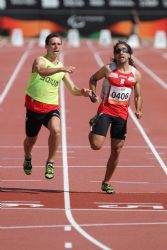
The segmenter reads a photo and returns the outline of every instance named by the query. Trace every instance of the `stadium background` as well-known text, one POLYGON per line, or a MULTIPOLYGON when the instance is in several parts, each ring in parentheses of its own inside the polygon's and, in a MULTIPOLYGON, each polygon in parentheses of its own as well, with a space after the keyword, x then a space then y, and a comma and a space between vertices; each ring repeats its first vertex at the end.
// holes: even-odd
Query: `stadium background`
POLYGON ((25 37, 37 37, 42 29, 48 29, 51 31, 57 31, 62 33, 65 35, 68 30, 74 28, 79 30, 82 37, 98 37, 98 32, 102 29, 109 29, 112 33, 113 36, 128 36, 131 29, 131 19, 130 12, 132 8, 135 8, 138 12, 140 20, 139 34, 141 38, 152 38, 157 30, 163 30, 167 32, 167 0, 0 0, 0 31, 1 35, 9 35, 12 30, 16 28, 21 28, 25 37))

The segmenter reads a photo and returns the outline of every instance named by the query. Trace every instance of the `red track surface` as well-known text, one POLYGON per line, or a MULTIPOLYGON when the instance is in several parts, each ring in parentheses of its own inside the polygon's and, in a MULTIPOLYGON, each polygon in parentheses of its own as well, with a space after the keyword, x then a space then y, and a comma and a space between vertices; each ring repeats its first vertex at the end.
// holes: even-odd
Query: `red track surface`
MULTIPOLYGON (((167 90, 159 84, 155 78, 148 73, 145 66, 151 70, 167 85, 165 50, 158 51, 148 46, 143 46, 135 51, 135 57, 143 63, 141 68, 137 65, 143 76, 143 117, 140 123, 148 139, 144 139, 131 117, 129 119, 127 140, 121 155, 119 164, 113 176, 112 184, 116 191, 116 195, 106 195, 101 192, 100 186, 105 170, 105 165, 109 154, 110 146, 109 137, 102 151, 95 152, 90 149, 87 137, 89 132, 88 119, 96 113, 97 105, 91 103, 88 99, 71 96, 65 88, 65 113, 66 123, 61 135, 66 133, 67 141, 63 139, 56 157, 56 174, 54 180, 44 180, 44 166, 47 154, 47 130, 43 128, 33 152, 33 172, 31 176, 25 176, 22 170, 25 108, 24 110, 24 88, 27 81, 32 62, 35 57, 44 53, 44 49, 38 48, 36 41, 26 53, 28 44, 23 48, 14 48, 8 44, 1 48, 1 58, 0 63, 1 75, 0 98, 1 102, 0 111, 1 116, 0 127, 0 138, 1 194, 1 245, 3 250, 33 250, 37 249, 44 250, 66 249, 85 250, 102 249, 125 250, 161 250, 166 249, 167 241, 167 202, 166 197, 167 187, 166 164, 167 144, 166 140, 167 130, 167 113, 166 108, 167 90), (3 96, 6 86, 11 82, 10 90, 3 96), (18 67, 18 63, 23 55, 22 64, 18 67), (16 69, 15 77, 10 79, 16 69), (149 142, 153 148, 152 152, 149 142)), ((88 80, 91 74, 99 68, 98 61, 94 60, 96 52, 105 64, 112 55, 111 48, 103 48, 93 41, 91 45, 86 41, 82 41, 80 48, 69 48, 65 42, 64 47, 64 64, 76 66, 76 70, 72 77, 77 86, 88 86, 88 80)))

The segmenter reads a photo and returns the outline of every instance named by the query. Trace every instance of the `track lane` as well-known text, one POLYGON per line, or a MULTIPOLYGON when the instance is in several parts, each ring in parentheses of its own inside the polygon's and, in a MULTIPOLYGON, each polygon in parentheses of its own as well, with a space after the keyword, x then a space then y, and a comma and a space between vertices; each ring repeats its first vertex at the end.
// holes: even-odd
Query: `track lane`
MULTIPOLYGON (((78 108, 77 106, 77 102, 69 108, 67 114, 68 126, 73 128, 75 135, 68 134, 68 145, 75 147, 75 151, 74 159, 69 158, 69 165, 74 167, 69 169, 70 177, 70 185, 72 206, 75 210, 74 216, 81 225, 86 221, 93 222, 88 229, 89 233, 99 240, 106 240, 106 244, 116 249, 122 249, 123 245, 127 245, 127 249, 133 249, 136 241, 140 242, 142 236, 139 234, 141 227, 137 227, 135 235, 131 234, 136 240, 127 243, 127 238, 124 238, 122 234, 125 230, 121 229, 121 224, 122 220, 119 220, 118 227, 120 221, 120 227, 115 235, 112 225, 112 213, 116 213, 110 207, 104 211, 100 211, 101 216, 97 215, 97 206, 95 206, 95 210, 91 211, 91 209, 95 200, 101 204, 103 197, 108 205, 116 200, 114 204, 118 205, 119 202, 126 207, 118 212, 120 219, 127 218, 128 221, 131 217, 133 222, 130 230, 128 224, 126 230, 134 232, 134 227, 139 214, 143 214, 140 218, 139 222, 143 223, 142 231, 147 231, 146 225, 146 221, 140 220, 148 216, 150 225, 152 221, 152 215, 142 207, 140 210, 141 202, 147 207, 150 203, 151 210, 154 214, 154 203, 156 203, 156 199, 154 193, 158 192, 161 198, 160 202, 162 204, 164 214, 167 212, 165 211, 166 203, 163 203, 164 197, 163 193, 165 194, 167 190, 166 180, 166 176, 140 134, 130 118, 129 125, 129 132, 127 141, 122 153, 119 165, 113 177, 113 184, 119 194, 112 196, 112 198, 100 193, 100 188, 101 176, 103 175, 105 166, 100 167, 108 155, 108 140, 106 143, 106 149, 96 152, 89 151, 89 147, 85 147, 85 139, 84 137, 85 127, 83 127, 82 121, 78 121, 76 125, 72 118, 72 114, 77 115, 81 109, 80 113, 84 118, 85 108, 87 111, 84 119, 88 121, 90 117, 90 109, 96 110, 96 108, 91 106, 87 108, 87 103, 82 104, 82 99, 78 108), (97 234, 98 229, 93 226, 100 223, 103 224, 102 220, 105 216, 111 226, 109 228, 103 227, 104 233, 101 235, 97 234), (130 196, 132 205, 136 204, 137 208, 135 215, 127 206, 130 196), (77 200, 79 200, 80 195, 82 195, 83 205, 81 202, 82 212, 80 209, 80 202, 78 205, 77 200), (94 159, 93 166, 97 166, 97 168, 84 168, 85 165, 91 165, 94 159), (74 138, 76 138, 77 144, 80 139, 79 149, 75 143, 74 138), (123 240, 118 243, 117 234, 123 240), (110 235, 106 235, 107 230, 110 230, 112 237, 110 235), (128 149, 129 144, 133 149, 128 149), (77 128, 81 126, 81 131, 77 128), (111 216, 109 220, 108 213, 111 216), (138 198, 135 197, 139 194, 138 198)), ((74 61, 73 65, 77 65, 83 70, 79 72, 84 71, 84 61, 85 47, 83 47, 81 52, 76 51, 78 57, 71 56, 74 52, 71 48, 71 55, 69 53, 65 61, 67 64, 72 63, 71 57, 74 61)), ((147 239, 143 239, 143 249, 152 249, 158 239, 156 237, 157 232, 155 228, 150 235, 150 237, 155 239, 149 246, 147 239)), ((92 63, 92 59, 90 59, 88 71, 83 73, 88 79, 92 73, 98 69, 96 62, 92 63)), ((100 48, 103 57, 108 59, 109 51, 105 49, 100 48)), ((164 227, 166 227, 166 220, 164 215, 162 222, 162 232, 164 227)), ((87 64, 90 57, 92 56, 89 50, 85 63, 87 64)), ((159 217, 162 211, 156 212, 156 218, 159 217)), ((148 131, 150 127, 143 126, 148 131)), ((152 133, 149 133, 150 138, 152 139, 152 133)), ((158 143, 157 147, 164 146, 158 143)), ((163 234, 163 243, 166 241, 163 234)), ((145 95, 151 94, 149 90, 145 95)), ((85 135, 86 137, 88 133, 88 128, 85 135)), ((143 77, 148 77, 145 73, 143 77)), ((84 80, 81 86, 84 86, 84 80)))
MULTIPOLYGON (((47 152, 47 133, 45 129, 42 129, 40 137, 33 151, 33 172, 31 176, 25 176, 22 169, 23 154, 24 124, 25 117, 24 98, 24 90, 31 68, 32 62, 37 55, 41 55, 43 49, 38 47, 36 43, 30 51, 23 65, 18 72, 10 89, 5 99, 1 105, 1 126, 1 132, 0 136, 1 140, 0 150, 1 180, 1 214, 3 221, 1 228, 2 229, 2 240, 3 249, 7 250, 12 248, 13 250, 18 249, 47 249, 49 244, 49 249, 55 249, 55 245, 59 245, 59 249, 64 249, 68 240, 72 230, 65 232, 65 228, 69 223, 66 218, 64 211, 62 167, 57 169, 55 180, 48 181, 44 177, 44 168, 47 152), (50 239, 52 234, 57 236, 50 239), (37 205, 43 205, 38 208, 37 205)), ((17 56, 11 57, 11 65, 17 65, 18 61, 26 48, 17 48, 16 51, 17 56)), ((56 165, 62 166, 61 150, 59 149, 56 165)), ((4 60, 3 67, 7 67, 9 61, 4 60)))
MULTIPOLYGON (((166 177, 160 169, 154 157, 150 155, 150 150, 139 133, 131 120, 129 122, 129 129, 128 138, 120 160, 120 163, 113 178, 114 187, 118 190, 119 195, 111 197, 101 193, 100 188, 100 180, 104 172, 104 160, 108 158, 109 140, 106 141, 105 148, 97 153, 90 150, 87 138, 89 127, 86 123, 96 110, 96 107, 91 104, 84 99, 73 98, 66 90, 66 102, 68 105, 66 111, 67 123, 68 160, 69 166, 70 196, 72 213, 78 224, 91 235, 96 239, 114 249, 122 249, 122 243, 125 243, 126 237, 132 239, 127 245, 127 249, 133 249, 136 242, 145 249, 154 249, 150 247, 157 246, 156 250, 166 243, 165 233, 166 225, 166 204, 163 193, 166 194, 166 177), (148 229, 152 241, 148 243, 144 236, 148 229), (129 203, 133 205, 137 203, 137 209, 130 211, 127 204, 129 203), (154 211, 155 202, 163 206, 165 208, 154 211), (114 209, 109 207, 119 203, 124 208, 114 209), (139 204, 141 200, 146 203, 144 208, 139 204), (82 113, 75 109, 79 105, 82 113), (157 237, 156 233, 161 231, 161 236, 157 237), (158 192, 158 199, 156 196, 155 192, 158 192), (102 209, 100 205, 107 206, 102 209), (124 173, 129 173, 127 178, 124 173), (112 231, 112 236, 108 233, 112 231), (148 210, 148 202, 150 206, 148 210)), ((51 248, 58 244, 60 250, 65 248, 61 237, 67 235, 63 231, 61 225, 70 224, 63 215, 64 211, 54 211, 58 205, 54 199, 55 195, 62 203, 62 193, 54 193, 54 190, 62 191, 62 181, 61 158, 58 162, 56 185, 50 182, 45 185, 46 181, 43 179, 42 164, 46 152, 46 148, 41 149, 36 147, 34 154, 37 151, 40 156, 36 161, 34 171, 34 177, 39 176, 42 180, 41 184, 36 185, 23 183, 21 187, 22 191, 16 188, 17 194, 12 198, 20 196, 24 188, 27 193, 33 197, 35 192, 39 193, 34 195, 39 198, 40 201, 47 196, 47 200, 44 200, 46 209, 40 212, 40 214, 47 214, 47 219, 43 217, 43 228, 25 229, 33 232, 34 236, 38 239, 38 234, 44 236, 42 242, 42 247, 47 246, 48 240, 46 232, 50 231, 57 235, 59 239, 56 244, 54 238, 51 243, 51 248), (51 224, 52 217, 55 217, 55 223, 51 224), (53 208, 52 216, 48 215, 53 208), (56 225, 61 226, 56 230, 56 225), (56 222, 59 217, 60 223, 56 222)), ((89 53, 85 43, 79 50, 69 48, 65 48, 65 65, 77 65, 77 69, 72 78, 76 79, 76 83, 81 86, 86 86, 85 81, 98 67, 95 63, 93 56, 89 53), (77 61, 75 56, 77 51, 77 61), (84 65, 89 65, 89 69, 84 65)), ((98 249, 74 230, 66 237, 72 244, 73 249, 78 249, 82 245, 88 249, 98 249)), ((25 242, 24 232, 18 231, 12 238, 12 243, 18 247, 28 244, 31 248, 40 247, 38 242, 34 244, 33 242, 25 242), (17 245, 15 239, 21 238, 21 242, 17 245)), ((6 145, 14 138, 16 143, 12 145, 20 144, 22 133, 19 129, 19 138, 12 134, 7 140, 6 145)), ((45 147, 46 139, 46 132, 42 131, 42 137, 37 146, 43 145, 45 147)), ((14 165, 18 166, 17 175, 18 177, 21 166, 19 168, 20 159, 12 161, 8 158, 8 165, 14 162, 14 165)), ((16 213, 21 213, 23 217, 26 210, 12 209, 10 219, 16 213)), ((22 149, 14 149, 13 156, 17 154, 22 156, 22 149)), ((38 212, 31 209, 28 214, 34 218, 38 212)), ((15 173, 11 169, 11 177, 6 174, 6 178, 14 177, 15 173)), ((155 146, 161 151, 163 145, 159 144, 155 146)), ((3 209, 4 216, 10 211, 3 209)), ((22 123, 22 127, 24 122, 20 119, 16 124, 22 123)), ((5 170, 3 167, 3 175, 5 178, 5 170)), ((22 101, 18 98, 20 105, 22 105, 22 101)), ((18 179, 23 179, 23 174, 18 179)), ((5 167, 5 159, 2 166, 5 167)), ((39 216, 39 222, 41 222, 41 217, 39 216)), ((17 183, 17 188, 21 184, 17 183)), ((26 200, 31 197, 26 196, 26 200)), ((8 232, 4 238, 8 237, 8 232)), ((18 226, 22 224, 21 220, 18 226)), ((24 106, 23 111, 22 115, 24 115, 24 106)), ((5 149, 2 150, 4 155, 5 149)), ((108 59, 108 51, 106 56, 108 59)), ((9 157, 10 152, 7 153, 9 157)), ((36 226, 41 225, 37 223, 36 226)))

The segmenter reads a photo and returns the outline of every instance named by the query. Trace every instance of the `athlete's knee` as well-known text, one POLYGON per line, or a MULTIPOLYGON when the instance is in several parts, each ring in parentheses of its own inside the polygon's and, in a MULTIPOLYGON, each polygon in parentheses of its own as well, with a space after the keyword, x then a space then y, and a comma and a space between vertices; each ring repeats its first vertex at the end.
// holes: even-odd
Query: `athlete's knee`
POLYGON ((103 141, 99 140, 95 137, 94 137, 92 133, 89 134, 89 139, 90 145, 93 150, 100 150, 101 149, 103 145, 103 141))
POLYGON ((24 144, 28 145, 26 146, 30 146, 34 144, 35 144, 36 140, 37 140, 37 136, 33 137, 29 137, 27 135, 24 141, 24 144))
POLYGON ((101 148, 101 146, 93 143, 90 143, 91 149, 96 150, 100 150, 101 148))
POLYGON ((117 142, 119 143, 111 143, 111 147, 112 153, 116 153, 114 154, 119 155, 121 151, 121 149, 122 149, 124 144, 124 140, 121 141, 117 142))
POLYGON ((91 149, 96 150, 100 150, 102 147, 101 143, 100 143, 97 141, 95 141, 90 138, 89 137, 89 141, 90 143, 91 149))
POLYGON ((56 126, 52 128, 51 127, 50 132, 51 136, 56 136, 54 137, 60 136, 61 131, 60 126, 56 126))

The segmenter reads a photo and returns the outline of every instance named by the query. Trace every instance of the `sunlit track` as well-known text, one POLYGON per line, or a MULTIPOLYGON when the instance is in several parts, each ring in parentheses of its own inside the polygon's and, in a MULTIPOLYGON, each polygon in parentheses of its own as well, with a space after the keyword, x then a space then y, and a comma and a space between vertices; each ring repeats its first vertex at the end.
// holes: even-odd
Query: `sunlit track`
POLYGON ((83 236, 91 242, 101 249, 108 250, 112 249, 103 244, 95 238, 93 237, 81 228, 75 219, 72 213, 71 212, 71 204, 69 192, 69 180, 68 165, 67 150, 66 123, 66 119, 65 110, 66 106, 65 101, 64 87, 65 86, 61 85, 60 94, 61 101, 62 119, 62 145, 63 151, 62 149, 63 166, 64 186, 64 191, 65 191, 64 195, 65 211, 67 218, 73 227, 83 236))
POLYGON ((19 71, 20 71, 28 56, 28 54, 32 48, 34 44, 34 43, 33 39, 28 45, 27 48, 22 56, 20 60, 16 66, 15 70, 14 71, 6 85, 5 88, 0 96, 0 105, 3 102, 6 96, 10 90, 10 89, 16 78, 16 77, 19 73, 19 71))
POLYGON ((141 68, 149 75, 153 78, 154 78, 155 81, 159 84, 166 90, 167 90, 167 82, 164 81, 159 77, 151 70, 145 65, 136 57, 134 56, 135 61, 138 66, 140 66, 140 68, 141 68))
MULTIPOLYGON (((97 56, 99 55, 95 54, 96 57, 99 57, 97 56)), ((71 51, 71 55, 72 57, 72 53, 71 51)), ((151 192, 150 190, 149 192, 151 192)), ((103 64, 104 64, 104 63, 103 62, 103 64)), ((114 180, 113 181, 114 183, 114 180)), ((142 184, 142 183, 141 182, 141 184, 142 184)), ((161 186, 161 183, 160 184, 161 186)), ((72 184, 72 186, 73 186, 73 185, 72 184)))
MULTIPOLYGON (((100 189, 101 179, 104 173, 106 161, 110 148, 110 140, 107 139, 102 151, 95 152, 90 149, 87 137, 89 130, 88 120, 96 112, 97 106, 91 103, 89 99, 72 97, 64 88, 60 98, 65 101, 62 108, 62 132, 63 140, 56 157, 55 179, 49 181, 44 179, 44 163, 47 152, 47 135, 45 129, 42 131, 33 153, 33 172, 31 176, 25 176, 22 170, 23 147, 22 142, 24 135, 24 87, 28 78, 27 70, 29 72, 34 56, 43 54, 43 48, 39 48, 35 40, 31 46, 17 50, 27 53, 22 63, 16 72, 11 85, 5 95, 2 93, 6 88, 1 88, 0 96, 4 96, 0 107, 1 119, 0 147, 1 195, 0 203, 3 204, 1 226, 4 250, 11 249, 4 239, 10 238, 13 249, 47 249, 49 243, 50 250, 57 248, 61 250, 68 248, 76 250, 81 249, 93 250, 98 249, 110 249, 117 250, 134 249, 139 250, 141 241, 143 250, 152 250, 156 245, 156 250, 162 250, 167 243, 166 236, 167 224, 166 220, 167 206, 166 198, 167 188, 166 172, 160 166, 162 161, 166 170, 167 153, 166 132, 165 98, 167 94, 166 90, 154 77, 155 73, 166 85, 167 76, 160 74, 161 70, 152 68, 152 62, 147 63, 150 57, 144 58, 143 46, 134 52, 135 57, 145 66, 137 65, 141 70, 144 77, 144 97, 143 116, 141 123, 154 148, 161 160, 157 160, 155 156, 131 118, 129 122, 128 137, 117 168, 112 180, 112 184, 116 190, 116 194, 112 196, 103 194, 100 189), (41 237, 41 243, 36 241, 37 237, 41 237), (146 68, 154 73, 150 75, 146 68), (54 238, 49 235, 56 235, 54 238), (29 237, 25 237, 28 233, 29 237)), ((103 64, 112 56, 111 47, 101 47, 94 39, 92 42, 96 52, 95 56, 90 50, 85 39, 79 48, 71 48, 64 41, 64 64, 76 66, 76 71, 71 77, 79 87, 87 87, 90 75, 99 68, 96 60, 103 64)), ((166 61, 162 52, 158 53, 149 47, 146 54, 151 53, 152 58, 161 57, 161 67, 163 71, 166 61)), ((4 67, 9 64, 10 61, 4 62, 4 67)), ((8 45, 6 44, 1 47, 6 49, 8 45)), ((18 56, 15 65, 20 61, 18 56)), ((14 68, 10 72, 14 72, 14 68)))

